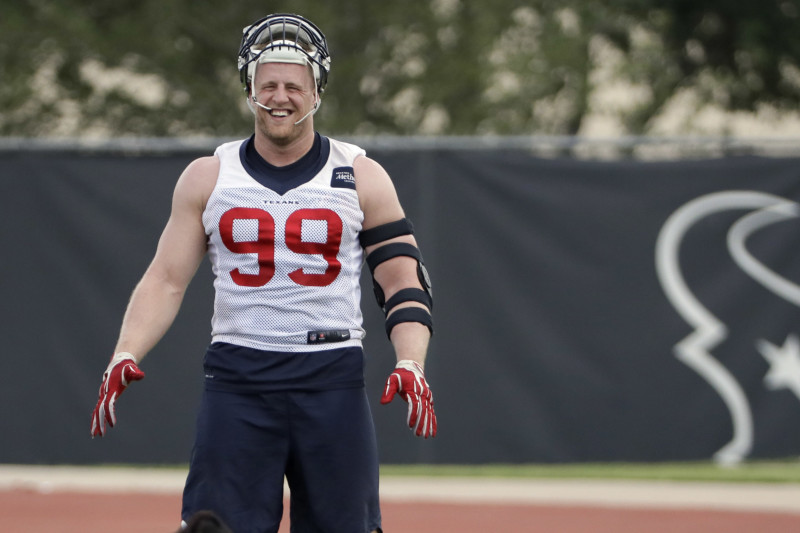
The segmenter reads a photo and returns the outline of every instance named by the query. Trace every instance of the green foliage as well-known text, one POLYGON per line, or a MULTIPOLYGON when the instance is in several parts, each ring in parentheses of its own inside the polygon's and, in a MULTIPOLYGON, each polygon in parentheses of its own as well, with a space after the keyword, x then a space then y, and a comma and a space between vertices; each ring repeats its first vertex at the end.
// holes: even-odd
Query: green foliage
POLYGON ((754 110, 765 104, 788 110, 800 104, 800 39, 797 34, 800 0, 739 1, 639 0, 549 0, 470 2, 463 0, 412 0, 388 3, 358 0, 336 3, 308 0, 265 4, 248 0, 224 3, 201 0, 118 0, 112 3, 83 0, 22 0, 5 5, 0 23, 0 135, 27 136, 110 136, 243 135, 252 130, 252 119, 244 104, 235 61, 242 27, 270 12, 297 12, 309 17, 326 32, 333 55, 331 80, 318 116, 319 127, 330 134, 573 134, 579 132, 589 114, 605 113, 615 116, 629 133, 645 133, 676 92, 692 89, 700 100, 731 110, 754 110), (637 96, 612 109, 596 97, 599 89, 612 83, 622 83, 637 96))

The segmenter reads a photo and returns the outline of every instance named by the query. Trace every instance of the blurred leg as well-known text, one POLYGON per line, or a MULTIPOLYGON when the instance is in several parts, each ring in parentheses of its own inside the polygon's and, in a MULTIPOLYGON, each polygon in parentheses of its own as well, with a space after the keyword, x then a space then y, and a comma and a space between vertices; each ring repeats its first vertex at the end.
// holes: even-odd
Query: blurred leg
POLYGON ((378 489, 379 476, 376 437, 372 418, 364 388, 327 391, 290 393, 293 443, 287 475, 291 490, 291 517, 293 533, 367 533, 380 528, 380 513, 378 489))
POLYGON ((195 513, 202 510, 214 511, 235 533, 262 533, 277 532, 282 515, 284 476, 288 447, 286 413, 286 396, 280 393, 262 394, 237 394, 206 390, 203 396, 198 416, 196 440, 192 454, 189 473, 184 491, 182 517, 186 522, 195 513))

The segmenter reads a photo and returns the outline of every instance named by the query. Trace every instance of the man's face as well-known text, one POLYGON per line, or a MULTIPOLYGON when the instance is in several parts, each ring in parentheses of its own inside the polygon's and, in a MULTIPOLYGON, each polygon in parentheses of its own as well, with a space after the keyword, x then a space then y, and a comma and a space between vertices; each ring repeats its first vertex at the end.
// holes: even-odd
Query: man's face
POLYGON ((313 132, 313 122, 310 116, 298 125, 294 124, 306 115, 313 108, 316 98, 316 93, 313 75, 309 66, 289 63, 264 63, 257 66, 254 82, 254 93, 259 103, 272 109, 268 111, 256 105, 256 129, 269 140, 277 144, 286 145, 300 137, 309 129, 313 132))

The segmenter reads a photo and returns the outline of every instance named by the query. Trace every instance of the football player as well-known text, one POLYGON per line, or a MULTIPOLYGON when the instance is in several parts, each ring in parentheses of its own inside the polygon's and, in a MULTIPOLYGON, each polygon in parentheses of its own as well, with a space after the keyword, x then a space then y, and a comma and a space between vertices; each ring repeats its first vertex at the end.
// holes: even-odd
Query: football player
POLYGON ((235 533, 277 533, 282 514, 284 477, 290 486, 292 532, 349 533, 380 531, 376 437, 365 391, 360 276, 363 262, 370 268, 376 297, 385 314, 385 328, 398 359, 380 402, 389 403, 396 394, 408 403, 407 425, 420 437, 434 437, 438 428, 431 393, 423 370, 432 329, 432 289, 410 222, 406 217, 388 173, 360 147, 320 135, 314 128, 314 113, 319 109, 332 64, 324 33, 305 17, 273 13, 244 29, 237 63, 247 103, 254 114, 254 133, 248 139, 221 144, 213 155, 192 161, 177 181, 170 214, 153 259, 131 297, 112 358, 106 370, 92 419, 92 436, 101 436, 116 423, 115 402, 129 384, 145 377, 138 364, 168 330, 178 312, 186 287, 207 254, 216 280, 211 342, 204 358, 205 382, 181 513, 185 522, 201 510, 213 510, 235 533))

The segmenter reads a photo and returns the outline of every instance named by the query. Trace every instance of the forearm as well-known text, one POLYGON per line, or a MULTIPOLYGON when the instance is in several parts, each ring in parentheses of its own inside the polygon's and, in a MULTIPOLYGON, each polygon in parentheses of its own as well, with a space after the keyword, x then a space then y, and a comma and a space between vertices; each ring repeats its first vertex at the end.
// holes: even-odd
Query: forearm
MULTIPOLYGON (((416 317, 408 321, 397 322, 391 327, 389 338, 393 345, 398 361, 405 360, 411 360, 420 364, 423 368, 431 335, 431 330, 428 325, 415 321, 416 317)), ((392 297, 405 289, 416 289, 422 292, 422 287, 417 272, 417 261, 409 257, 399 256, 384 262, 375 271, 375 279, 382 288, 386 302, 390 301, 392 297)), ((410 309, 417 311, 423 311, 430 318, 430 310, 423 304, 417 301, 403 301, 391 309, 387 315, 387 328, 395 313, 406 312, 410 309)))
POLYGON ((408 404, 407 423, 417 436, 427 438, 436 436, 438 423, 433 407, 433 395, 424 374, 424 365, 430 334, 427 326, 419 323, 408 322, 399 324, 393 328, 390 338, 395 349, 398 362, 394 370, 388 379, 381 400, 382 404, 390 403, 397 392, 408 404))
POLYGON ((148 273, 143 278, 134 290, 128 305, 122 324, 118 341, 115 348, 115 353, 122 352, 130 352, 139 361, 155 346, 164 335, 172 324, 179 310, 185 290, 174 286, 162 279, 148 273))
POLYGON ((430 337, 430 332, 426 326, 422 324, 414 322, 405 322, 396 325, 392 330, 390 339, 392 343, 398 361, 403 360, 411 360, 417 362, 424 368, 430 337))

